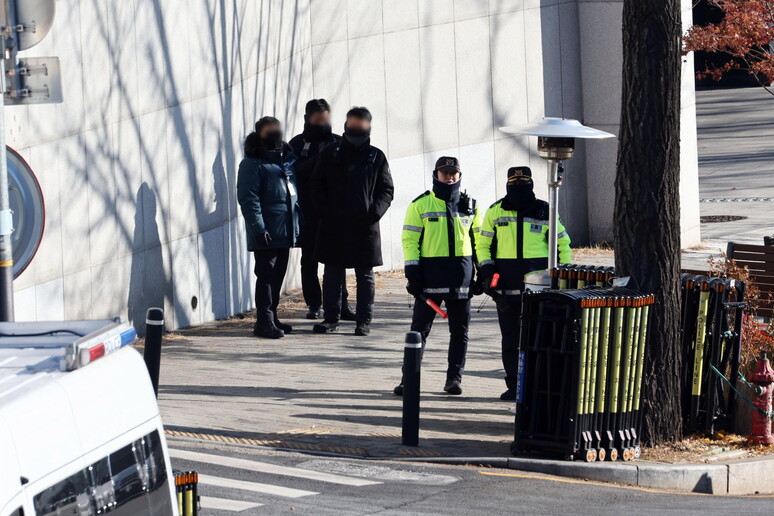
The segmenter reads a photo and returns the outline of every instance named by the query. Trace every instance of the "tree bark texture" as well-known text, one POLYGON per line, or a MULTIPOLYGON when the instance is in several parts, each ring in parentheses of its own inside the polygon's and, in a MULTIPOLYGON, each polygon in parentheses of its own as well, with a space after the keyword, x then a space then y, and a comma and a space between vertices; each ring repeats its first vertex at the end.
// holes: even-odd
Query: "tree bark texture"
POLYGON ((649 329, 650 336, 643 381, 643 439, 650 444, 679 439, 682 432, 681 401, 680 303, 680 210, 679 201, 681 30, 681 13, 679 0, 623 0, 623 77, 622 108, 617 167, 614 231, 617 271, 620 276, 632 276, 642 292, 655 294, 657 299, 649 329))

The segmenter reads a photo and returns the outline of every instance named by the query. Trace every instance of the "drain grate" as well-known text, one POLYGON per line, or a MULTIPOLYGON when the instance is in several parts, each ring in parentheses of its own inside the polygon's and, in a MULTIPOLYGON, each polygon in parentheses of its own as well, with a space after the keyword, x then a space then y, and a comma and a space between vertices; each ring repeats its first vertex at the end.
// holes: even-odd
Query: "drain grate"
POLYGON ((729 222, 743 220, 749 218, 745 216, 731 215, 712 215, 710 216, 700 216, 700 223, 714 223, 729 222))
POLYGON ((700 203, 720 203, 743 202, 774 202, 774 197, 740 197, 736 198, 704 198, 700 199, 700 203))

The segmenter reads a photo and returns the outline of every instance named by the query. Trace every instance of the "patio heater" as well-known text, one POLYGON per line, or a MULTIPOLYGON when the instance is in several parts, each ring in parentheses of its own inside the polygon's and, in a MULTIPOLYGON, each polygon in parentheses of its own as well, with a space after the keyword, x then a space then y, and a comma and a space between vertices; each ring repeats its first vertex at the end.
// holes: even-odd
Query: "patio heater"
POLYGON ((591 139, 600 139, 613 137, 616 135, 584 126, 578 120, 548 117, 539 122, 521 126, 511 126, 501 127, 500 131, 508 134, 538 136, 538 155, 548 162, 549 214, 548 271, 554 269, 558 262, 557 232, 558 220, 558 193, 563 179, 562 175, 563 169, 561 163, 571 158, 573 154, 576 138, 591 139))

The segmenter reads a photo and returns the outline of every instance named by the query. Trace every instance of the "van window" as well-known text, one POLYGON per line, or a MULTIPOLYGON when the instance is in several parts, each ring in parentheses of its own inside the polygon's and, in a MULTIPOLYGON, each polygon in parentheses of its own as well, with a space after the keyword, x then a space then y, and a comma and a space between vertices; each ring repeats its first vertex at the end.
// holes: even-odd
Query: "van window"
POLYGON ((156 515, 166 516, 173 514, 168 483, 169 479, 159 432, 155 430, 149 434, 119 449, 82 470, 46 489, 33 498, 37 515, 62 515, 84 516, 109 512, 117 516, 156 515))
POLYGON ((34 498, 35 513, 40 516, 67 514, 85 516, 92 514, 91 508, 90 485, 86 470, 81 470, 46 489, 34 498))

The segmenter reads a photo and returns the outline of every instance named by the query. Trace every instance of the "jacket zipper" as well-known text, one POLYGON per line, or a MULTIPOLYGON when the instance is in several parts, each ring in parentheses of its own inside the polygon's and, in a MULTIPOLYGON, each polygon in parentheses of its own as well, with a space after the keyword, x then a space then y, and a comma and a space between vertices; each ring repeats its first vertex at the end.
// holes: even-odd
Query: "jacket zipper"
POLYGON ((448 256, 453 258, 455 255, 455 239, 454 222, 454 218, 451 209, 451 203, 447 202, 445 203, 447 218, 447 231, 449 251, 448 256))

